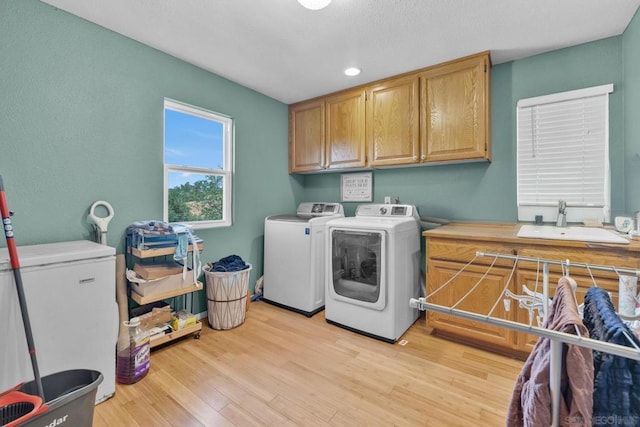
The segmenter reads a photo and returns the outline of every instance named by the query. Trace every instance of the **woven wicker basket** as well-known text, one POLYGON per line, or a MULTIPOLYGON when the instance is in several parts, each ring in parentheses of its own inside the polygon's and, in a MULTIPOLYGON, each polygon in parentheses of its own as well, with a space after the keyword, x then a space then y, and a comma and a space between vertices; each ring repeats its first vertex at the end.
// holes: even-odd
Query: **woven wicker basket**
POLYGON ((206 282, 208 317, 209 324, 213 329, 224 330, 232 329, 244 323, 246 312, 246 306, 248 290, 248 284, 251 268, 251 264, 247 269, 235 272, 219 272, 204 270, 206 282))

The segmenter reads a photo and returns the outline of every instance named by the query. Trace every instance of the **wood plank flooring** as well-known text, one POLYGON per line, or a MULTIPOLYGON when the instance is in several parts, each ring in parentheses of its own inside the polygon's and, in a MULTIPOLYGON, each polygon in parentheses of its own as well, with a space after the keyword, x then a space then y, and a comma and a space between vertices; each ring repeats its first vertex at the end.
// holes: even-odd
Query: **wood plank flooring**
POLYGON ((444 426, 502 426, 514 383, 523 362, 430 336, 422 316, 403 337, 407 345, 384 343, 326 323, 323 311, 311 318, 264 303, 251 303, 244 325, 228 331, 217 331, 204 326, 200 340, 188 337, 152 350, 150 371, 144 379, 133 385, 117 385, 115 396, 95 407, 94 426, 444 426))

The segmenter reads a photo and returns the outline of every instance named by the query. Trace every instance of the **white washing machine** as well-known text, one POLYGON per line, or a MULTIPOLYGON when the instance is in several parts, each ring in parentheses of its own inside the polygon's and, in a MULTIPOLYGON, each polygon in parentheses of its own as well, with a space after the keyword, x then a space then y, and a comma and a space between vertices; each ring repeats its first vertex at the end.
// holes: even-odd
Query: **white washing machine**
POLYGON ((411 205, 385 204, 358 205, 355 217, 333 219, 327 223, 327 261, 325 315, 327 322, 388 342, 396 342, 419 316, 418 310, 409 307, 409 299, 419 297, 420 247, 420 224, 417 209, 411 205))
POLYGON ((342 204, 332 203, 316 203, 306 202, 300 204, 295 215, 278 215, 270 216, 265 219, 264 246, 264 272, 263 299, 270 303, 302 313, 310 317, 323 309, 325 304, 325 236, 326 224, 329 220, 345 216, 342 204))

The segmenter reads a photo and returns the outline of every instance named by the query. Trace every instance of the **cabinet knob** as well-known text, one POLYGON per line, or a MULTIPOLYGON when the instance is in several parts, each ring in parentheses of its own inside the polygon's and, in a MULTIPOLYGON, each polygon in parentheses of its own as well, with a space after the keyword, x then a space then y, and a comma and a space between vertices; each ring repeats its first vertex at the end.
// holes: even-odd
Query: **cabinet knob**
POLYGON ((426 158, 426 154, 422 154, 421 156, 421 160, 425 160, 426 158))
POLYGON ((413 159, 414 161, 418 159, 419 158, 415 155, 414 154, 413 159))

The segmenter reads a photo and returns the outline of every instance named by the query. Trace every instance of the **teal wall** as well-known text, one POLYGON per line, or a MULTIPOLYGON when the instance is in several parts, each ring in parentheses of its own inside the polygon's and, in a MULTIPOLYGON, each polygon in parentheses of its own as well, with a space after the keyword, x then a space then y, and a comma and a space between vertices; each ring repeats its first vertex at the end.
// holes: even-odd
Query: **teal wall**
MULTIPOLYGON (((0 173, 4 177, 10 208, 16 212, 13 221, 18 245, 93 238, 85 219, 90 205, 96 200, 108 200, 117 212, 109 227, 109 244, 122 252, 125 226, 140 219, 159 219, 162 215, 162 100, 167 97, 232 116, 236 123, 233 227, 197 231, 205 241, 204 261, 214 261, 233 252, 254 265, 250 285, 262 274, 263 242, 263 222, 266 215, 292 211, 299 201, 340 201, 340 173, 288 176, 287 171, 287 105, 35 0, 3 0, 0 4, 0 173)), ((615 90, 610 99, 610 112, 613 215, 640 210, 640 97, 640 19, 637 15, 623 35, 495 66, 492 71, 492 162, 378 170, 374 171, 374 202, 382 202, 385 195, 399 196, 401 202, 418 205, 421 214, 463 220, 516 221, 515 108, 517 99, 613 82, 615 90)), ((345 204, 347 215, 354 214, 356 203, 345 204)), ((204 308, 204 296, 200 294, 199 307, 204 308)))
MULTIPOLYGON (((614 91, 609 97, 609 131, 611 178, 611 209, 612 217, 625 213, 624 174, 624 139, 623 116, 624 89, 622 73, 621 37, 613 37, 528 58, 512 63, 513 77, 511 81, 513 93, 511 110, 515 111, 517 99, 613 83, 614 91)), ((510 123, 512 127, 512 139, 516 143, 515 114, 510 123)), ((512 202, 516 204, 515 191, 512 196, 512 202)), ((516 179, 514 175, 505 179, 516 179)), ((513 162, 517 160, 514 151, 513 162)))
POLYGON ((231 116, 236 122, 233 227, 221 229, 200 230, 196 233, 205 240, 204 261, 215 261, 225 255, 238 254, 255 267, 249 284, 254 284, 262 271, 264 217, 270 214, 292 211, 302 197, 302 178, 287 175, 287 105, 35 0, 1 0, 0 9, 0 172, 4 179, 9 206, 16 213, 13 219, 17 245, 23 245, 92 238, 92 231, 85 221, 90 205, 97 200, 106 200, 114 206, 115 217, 109 225, 108 242, 122 253, 126 226, 137 220, 162 219, 163 156, 163 98, 167 97, 231 116))
POLYGON ((626 209, 629 214, 640 210, 640 89, 640 12, 636 12, 635 17, 624 32, 622 45, 624 82, 624 124, 625 146, 624 154, 625 162, 625 187, 626 209))
MULTIPOLYGON (((624 175, 623 92, 621 62, 621 37, 614 37, 495 66, 492 69, 491 90, 492 163, 455 164, 374 171, 374 202, 383 202, 385 195, 399 196, 401 202, 416 205, 421 215, 463 220, 505 221, 512 222, 517 221, 516 193, 516 148, 515 110, 518 99, 610 83, 614 83, 614 92, 610 97, 610 145, 612 172, 612 215, 618 214, 625 211, 624 175)), ((305 200, 324 199, 334 201, 340 200, 340 174, 324 174, 305 177, 305 200)), ((346 207, 349 214, 355 210, 355 204, 351 203, 346 207)))

